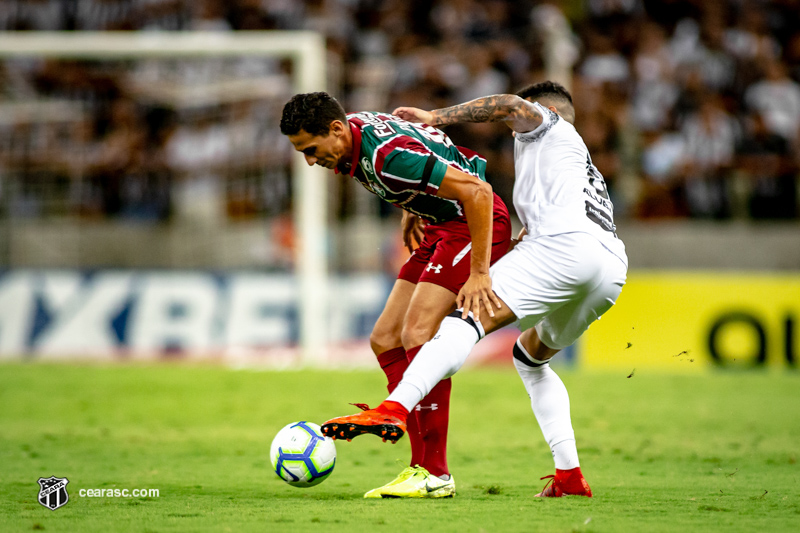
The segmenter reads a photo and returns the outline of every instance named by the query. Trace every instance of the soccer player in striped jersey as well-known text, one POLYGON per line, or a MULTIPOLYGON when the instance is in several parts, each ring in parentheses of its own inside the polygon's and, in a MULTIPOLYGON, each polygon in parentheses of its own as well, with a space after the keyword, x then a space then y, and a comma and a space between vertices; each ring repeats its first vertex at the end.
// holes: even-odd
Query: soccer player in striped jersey
MULTIPOLYGON (((488 267, 507 251, 511 240, 510 223, 506 207, 485 180, 486 161, 476 153, 456 146, 440 131, 429 126, 407 122, 390 114, 372 112, 346 113, 338 102, 327 93, 318 92, 296 95, 284 106, 280 129, 310 165, 319 165, 354 178, 368 190, 403 209, 403 240, 411 250, 414 240, 420 243, 402 269, 370 337, 372 349, 387 377, 389 392, 393 391, 422 345, 433 337, 443 319, 458 306, 477 309, 481 300, 495 299, 488 267)), ((455 482, 447 467, 446 452, 451 382, 447 379, 437 383, 406 419, 412 454, 410 464, 394 481, 364 494, 368 498, 397 497, 440 498, 455 495, 455 482)))
MULTIPOLYGON (((514 206, 524 226, 516 246, 490 269, 494 291, 503 304, 492 312, 468 317, 466 308, 445 318, 433 339, 424 345, 396 388, 378 408, 358 415, 332 419, 322 426, 323 433, 344 437, 373 432, 371 425, 391 435, 404 426, 405 413, 441 379, 452 375, 461 367, 475 343, 487 333, 519 320, 523 330, 513 350, 514 363, 530 397, 532 409, 553 455, 556 473, 538 496, 557 497, 568 495, 593 496, 581 471, 571 419, 569 397, 563 383, 548 362, 560 350, 574 343, 581 334, 615 303, 626 280, 627 258, 622 241, 617 237, 613 211, 603 177, 592 162, 587 147, 573 125, 575 112, 571 96, 564 87, 549 81, 524 88, 518 95, 493 95, 432 112, 402 106, 393 112, 404 119, 442 126, 458 122, 504 122, 515 132, 515 167, 514 206)), ((495 300, 483 300, 482 304, 488 311, 495 300)))

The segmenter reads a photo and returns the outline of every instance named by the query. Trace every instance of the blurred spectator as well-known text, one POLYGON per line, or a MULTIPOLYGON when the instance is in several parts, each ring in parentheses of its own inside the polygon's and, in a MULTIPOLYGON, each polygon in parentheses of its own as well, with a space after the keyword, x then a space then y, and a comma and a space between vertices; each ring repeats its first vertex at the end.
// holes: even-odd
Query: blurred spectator
POLYGON ((586 5, 589 17, 589 23, 595 28, 600 29, 612 38, 615 45, 624 55, 628 54, 636 39, 636 25, 634 21, 642 15, 644 11, 643 0, 586 0, 586 5))
POLYGON ((795 178, 798 170, 797 165, 791 155, 789 144, 785 138, 771 131, 761 114, 757 112, 749 114, 747 121, 747 133, 737 147, 737 167, 745 176, 749 182, 748 210, 750 216, 756 219, 782 219, 795 218, 797 214, 797 183, 795 178))
POLYGON ((628 81, 630 74, 630 67, 628 62, 615 45, 612 37, 599 28, 591 28, 586 34, 587 55, 578 69, 579 74, 590 83, 597 85, 605 83, 624 84, 628 81))
POLYGON ((161 127, 154 116, 147 117, 151 122, 149 129, 146 119, 133 101, 126 99, 118 99, 113 103, 107 133, 96 145, 90 158, 86 172, 88 189, 84 194, 83 212, 88 215, 105 215, 144 220, 164 220, 169 214, 170 174, 165 165, 162 150, 166 128, 161 127))
POLYGON ((466 67, 465 78, 459 81, 458 86, 454 93, 455 100, 461 102, 487 95, 506 92, 509 84, 509 77, 494 67, 495 59, 490 48, 478 45, 465 46, 462 53, 461 61, 466 67))
POLYGON ((725 30, 726 26, 725 17, 726 13, 718 3, 707 3, 705 7, 705 13, 701 21, 699 32, 699 39, 694 49, 683 63, 698 70, 705 86, 720 93, 732 90, 736 77, 736 60, 725 47, 725 30))
POLYGON ((800 31, 789 39, 784 49, 784 57, 787 65, 787 69, 791 78, 796 82, 800 82, 800 31))
POLYGON ((709 218, 726 218, 730 216, 730 204, 729 169, 733 163, 735 148, 740 137, 739 127, 734 117, 728 114, 722 106, 720 97, 713 93, 707 93, 702 100, 698 111, 687 118, 681 130, 684 141, 684 162, 685 192, 690 215, 694 217, 709 218))
POLYGON ((186 28, 191 17, 189 12, 183 9, 183 0, 136 0, 138 7, 135 13, 135 17, 138 21, 142 30, 149 31, 159 30, 162 31, 176 31, 186 28))
POLYGON ((100 0, 82 1, 74 2, 75 8, 73 13, 69 2, 62 2, 63 8, 68 15, 65 23, 71 26, 69 29, 85 31, 91 31, 130 30, 135 28, 133 19, 135 6, 130 0, 100 0), (74 23, 71 19, 70 15, 74 15, 74 23))
POLYGON ((11 28, 16 30, 54 31, 64 28, 68 25, 64 15, 65 2, 61 0, 26 0, 14 2, 16 9, 15 18, 17 19, 11 24, 11 28))
POLYGON ((763 65, 764 79, 750 86, 745 93, 745 101, 750 108, 762 114, 767 126, 771 132, 781 136, 791 142, 797 141, 800 134, 800 84, 789 78, 785 65, 779 60, 768 60, 763 65))
MULTIPOLYGON (((800 2, 796 0, 722 1, 678 0, 433 0, 0 0, 0 30, 187 30, 224 31, 270 29, 320 31, 328 44, 330 90, 354 109, 392 110, 395 105, 439 107, 491 93, 513 92, 530 83, 553 77, 569 86, 577 102, 577 123, 615 200, 620 216, 728 218, 736 201, 731 180, 747 180, 749 217, 797 217, 796 195, 800 146, 800 2)), ((162 219, 182 211, 174 205, 226 191, 228 217, 241 218, 290 210, 291 188, 287 148, 269 134, 275 119, 274 103, 254 97, 265 86, 287 91, 289 65, 279 59, 245 58, 228 59, 144 60, 134 63, 22 59, 0 64, 0 99, 12 107, 44 100, 72 110, 57 120, 3 125, 1 171, 19 182, 21 212, 46 216, 51 195, 68 190, 69 204, 85 215, 162 219)), ((452 128, 451 137, 488 157, 488 177, 503 197, 513 184, 512 145, 505 127, 466 125, 452 128)), ((342 199, 341 217, 354 213, 397 216, 376 200, 358 201, 343 180, 335 197, 342 199)))
POLYGON ((779 56, 782 48, 771 33, 768 24, 766 12, 753 3, 744 3, 735 24, 727 29, 724 36, 725 48, 737 58, 741 60, 745 60, 754 64, 760 59, 773 59, 779 56))
POLYGON ((225 17, 226 14, 225 5, 221 0, 197 0, 191 4, 194 6, 194 15, 190 24, 189 29, 196 31, 229 31, 233 29, 225 17))
POLYGON ((671 126, 671 114, 679 93, 679 88, 674 79, 675 66, 673 57, 670 52, 664 30, 659 25, 649 21, 640 28, 639 38, 632 62, 634 77, 634 84, 632 103, 632 118, 641 130, 659 130, 671 126))
POLYGON ((688 216, 689 212, 684 192, 681 168, 684 156, 685 144, 684 138, 678 132, 650 130, 642 133, 643 150, 642 148, 641 168, 643 179, 641 185, 641 191, 635 211, 637 217, 643 219, 674 218, 688 216))
POLYGON ((443 40, 448 41, 475 40, 483 37, 482 30, 486 27, 489 16, 487 11, 493 2, 482 3, 475 0, 443 0, 436 2, 431 14, 431 19, 443 40))

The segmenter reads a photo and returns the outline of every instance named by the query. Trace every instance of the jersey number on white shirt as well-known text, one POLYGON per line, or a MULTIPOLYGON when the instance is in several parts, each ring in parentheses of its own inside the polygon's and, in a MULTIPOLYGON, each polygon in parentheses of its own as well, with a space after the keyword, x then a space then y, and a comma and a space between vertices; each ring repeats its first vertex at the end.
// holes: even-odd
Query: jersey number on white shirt
POLYGON ((586 168, 589 180, 589 184, 593 187, 595 194, 593 195, 590 191, 586 190, 590 200, 586 200, 585 204, 587 217, 593 222, 597 224, 604 230, 615 234, 615 227, 613 221, 612 209, 606 184, 602 175, 592 163, 590 155, 587 154, 586 168), (594 203, 589 201, 594 199, 594 203))

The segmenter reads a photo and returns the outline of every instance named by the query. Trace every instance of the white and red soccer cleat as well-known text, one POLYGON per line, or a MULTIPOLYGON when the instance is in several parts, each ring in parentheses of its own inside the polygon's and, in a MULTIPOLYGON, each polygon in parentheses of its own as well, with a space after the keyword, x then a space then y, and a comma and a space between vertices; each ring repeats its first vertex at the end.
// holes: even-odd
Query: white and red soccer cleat
POLYGON ((556 474, 543 477, 541 479, 549 479, 542 491, 535 497, 558 497, 574 495, 592 497, 592 492, 579 467, 568 470, 562 470, 556 469, 556 474))

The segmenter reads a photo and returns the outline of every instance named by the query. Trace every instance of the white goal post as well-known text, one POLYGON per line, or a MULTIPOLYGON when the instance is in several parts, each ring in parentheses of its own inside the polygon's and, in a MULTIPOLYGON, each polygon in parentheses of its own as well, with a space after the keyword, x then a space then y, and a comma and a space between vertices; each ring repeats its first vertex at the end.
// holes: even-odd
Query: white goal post
MULTIPOLYGON (((0 32, 0 58, 29 57, 99 60, 149 58, 234 57, 249 56, 284 57, 293 60, 293 90, 298 93, 326 90, 326 50, 323 35, 308 31, 249 31, 241 32, 0 32)), ((305 364, 324 362, 327 347, 328 275, 328 260, 326 252, 327 191, 324 172, 320 169, 306 165, 301 154, 296 154, 294 168, 294 219, 298 237, 296 264, 299 292, 299 320, 301 357, 305 364)))

